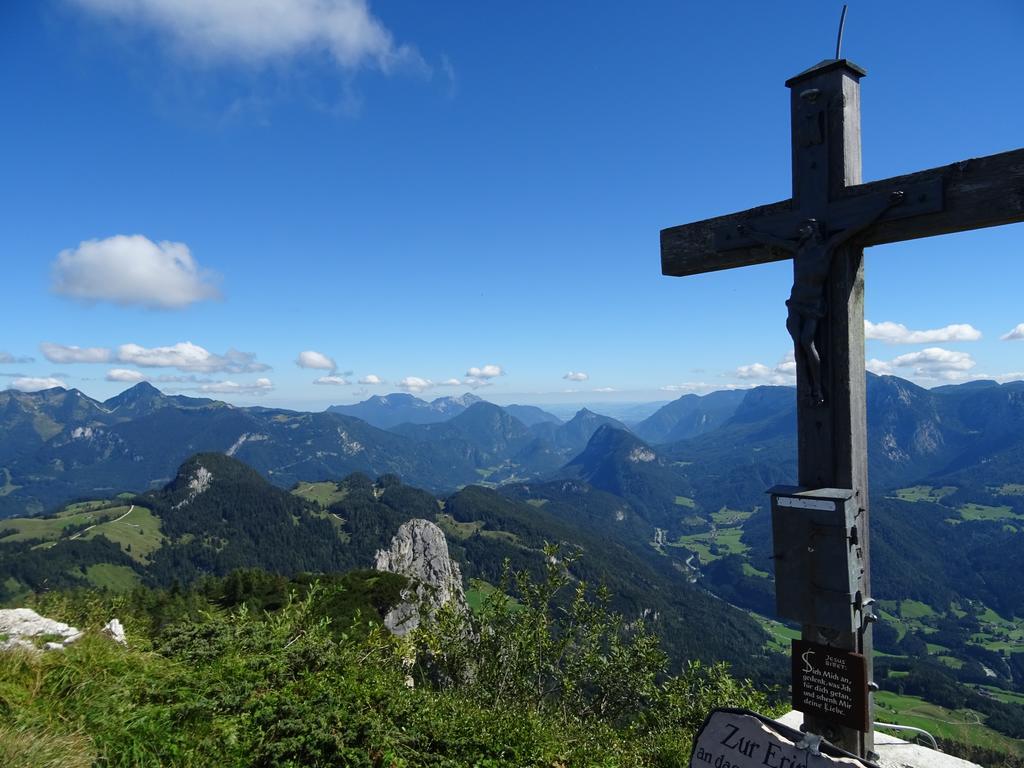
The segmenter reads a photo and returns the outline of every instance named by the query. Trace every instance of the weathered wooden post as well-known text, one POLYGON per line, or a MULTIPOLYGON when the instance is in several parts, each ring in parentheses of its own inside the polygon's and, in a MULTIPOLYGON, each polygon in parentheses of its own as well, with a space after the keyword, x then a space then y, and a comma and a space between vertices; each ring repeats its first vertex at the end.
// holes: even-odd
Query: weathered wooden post
POLYGON ((863 250, 865 246, 1024 221, 1024 149, 867 184, 861 182, 860 81, 866 71, 845 59, 826 60, 786 81, 791 101, 793 194, 790 200, 661 231, 662 272, 667 275, 681 276, 793 257, 795 281, 788 302, 787 327, 793 339, 797 368, 799 487, 771 489, 779 615, 802 622, 802 641, 794 644, 794 706, 805 713, 804 728, 859 756, 870 757, 873 751, 872 657, 867 458, 863 250))

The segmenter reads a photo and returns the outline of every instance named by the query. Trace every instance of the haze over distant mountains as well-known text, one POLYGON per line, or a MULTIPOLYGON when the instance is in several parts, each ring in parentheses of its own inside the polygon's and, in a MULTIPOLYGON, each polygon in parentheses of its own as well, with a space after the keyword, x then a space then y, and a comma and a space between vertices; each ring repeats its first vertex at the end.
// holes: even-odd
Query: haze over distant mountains
MULTIPOLYGON (((474 482, 492 485, 563 476, 585 452, 587 462, 602 448, 618 450, 607 431, 627 432, 674 463, 673 473, 682 475, 681 462, 698 462, 723 480, 713 494, 748 493, 751 485, 763 491, 767 475, 791 483, 795 478, 795 397, 792 388, 768 387, 682 396, 632 427, 584 408, 566 422, 534 406, 498 406, 471 395, 426 401, 404 393, 373 397, 361 403, 314 413, 258 407, 236 407, 216 400, 165 395, 148 383, 141 383, 102 403, 74 390, 56 388, 33 393, 0 391, 0 516, 36 514, 76 498, 126 491, 138 492, 170 481, 182 461, 199 451, 223 452, 247 463, 281 488, 302 480, 341 478, 356 470, 375 476, 391 471, 415 486, 445 492, 474 482), (587 446, 600 429, 601 442, 587 446)), ((926 390, 898 377, 868 375, 870 457, 873 487, 917 480, 928 476, 1024 465, 1024 383, 977 382, 926 390)))

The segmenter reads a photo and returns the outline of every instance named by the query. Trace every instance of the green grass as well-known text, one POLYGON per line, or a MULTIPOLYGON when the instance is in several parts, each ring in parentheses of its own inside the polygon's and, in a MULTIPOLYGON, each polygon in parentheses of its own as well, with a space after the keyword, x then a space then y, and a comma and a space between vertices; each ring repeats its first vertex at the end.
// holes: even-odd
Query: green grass
POLYGON ((527 499, 526 503, 534 507, 538 508, 543 506, 548 503, 548 499, 527 499))
POLYGON ((451 515, 444 513, 438 513, 435 518, 438 525, 445 534, 460 540, 468 538, 479 531, 483 526, 482 521, 462 522, 456 521, 451 515))
POLYGON ((55 541, 63 537, 64 528, 98 524, 121 514, 129 508, 125 506, 116 506, 112 501, 86 501, 69 505, 52 517, 29 517, 0 520, 0 530, 10 530, 14 532, 0 539, 3 543, 39 539, 46 541, 55 541))
POLYGON ((900 616, 905 619, 920 619, 937 615, 933 608, 925 603, 918 601, 908 599, 900 601, 899 610, 900 616))
POLYGON ((994 491, 1001 495, 1024 495, 1024 484, 1014 483, 1008 483, 1000 486, 994 491))
POLYGON ((140 584, 140 576, 128 566, 108 564, 93 564, 86 569, 85 575, 89 582, 95 586, 115 592, 127 592, 140 584))
POLYGON ((980 685, 979 688, 986 691, 995 699, 1002 702, 1024 706, 1024 694, 1007 691, 997 687, 989 685, 980 685))
POLYGON ((769 636, 769 640, 766 645, 767 650, 789 655, 791 649, 791 640, 800 639, 802 633, 797 629, 791 628, 779 622, 750 611, 749 615, 762 626, 769 636))
POLYGON ((730 509, 724 506, 721 509, 711 514, 711 518, 716 524, 726 526, 733 526, 743 522, 750 518, 753 513, 730 509))
POLYGON ((935 487, 927 485, 919 485, 910 487, 898 489, 894 491, 895 497, 901 500, 911 502, 918 502, 922 501, 933 502, 938 502, 942 499, 958 490, 956 487, 952 486, 935 487))
POLYGON ((673 502, 677 505, 692 509, 696 508, 696 503, 694 499, 684 496, 676 496, 673 502))
POLYGON ((729 554, 745 554, 749 548, 739 540, 743 533, 742 528, 732 527, 715 529, 705 532, 681 536, 676 542, 669 544, 669 546, 684 547, 697 554, 701 564, 705 565, 729 554), (717 554, 710 551, 713 544, 717 549, 717 554))
POLYGON ((503 541, 510 544, 519 545, 519 538, 516 534, 504 531, 480 530, 480 537, 497 541, 503 541))
POLYGON ((295 495, 317 504, 325 508, 345 498, 347 490, 340 488, 337 482, 301 482, 290 492, 295 495))
MULTIPOLYGON (((998 733, 983 724, 984 716, 973 710, 952 710, 928 703, 918 697, 902 695, 887 691, 880 691, 875 695, 877 720, 922 728, 937 738, 954 740, 966 744, 1004 752, 1017 756, 1024 755, 1024 741, 1013 739, 998 733)), ((892 732, 900 738, 906 738, 906 733, 892 732)))
POLYGON ((144 563, 148 561, 148 556, 162 545, 165 539, 160 530, 160 520, 147 508, 135 505, 133 509, 129 506, 117 507, 105 511, 111 519, 79 534, 84 539, 91 539, 101 534, 117 544, 138 562, 144 563))
POLYGON ((958 511, 962 519, 966 521, 987 520, 1024 520, 1024 515, 1014 513, 1010 506, 992 506, 973 503, 968 503, 960 506, 958 511))
POLYGON ((747 576, 762 578, 770 578, 770 573, 757 569, 745 561, 742 565, 742 572, 747 576))

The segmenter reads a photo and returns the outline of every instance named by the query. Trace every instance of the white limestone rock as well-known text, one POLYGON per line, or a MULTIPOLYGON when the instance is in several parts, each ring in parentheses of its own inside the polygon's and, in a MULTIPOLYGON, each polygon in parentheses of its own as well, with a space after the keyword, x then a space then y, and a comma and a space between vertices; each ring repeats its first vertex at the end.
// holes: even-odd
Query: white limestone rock
POLYGON ((127 640, 123 626, 117 618, 113 618, 102 628, 101 632, 115 642, 123 646, 127 646, 127 640))
POLYGON ((442 606, 453 601, 459 610, 467 610, 460 568, 451 558, 444 533, 435 523, 423 519, 413 519, 401 525, 389 548, 378 550, 375 557, 375 569, 405 576, 414 582, 414 586, 402 592, 403 601, 390 610, 384 620, 385 626, 394 634, 402 636, 416 628, 422 619, 421 610, 431 615, 442 606))
POLYGON ((46 637, 51 639, 41 645, 43 650, 62 650, 67 646, 79 639, 83 633, 73 626, 44 617, 30 609, 24 608, 0 609, 0 650, 10 650, 16 648, 24 648, 32 650, 39 650, 42 638, 46 637))

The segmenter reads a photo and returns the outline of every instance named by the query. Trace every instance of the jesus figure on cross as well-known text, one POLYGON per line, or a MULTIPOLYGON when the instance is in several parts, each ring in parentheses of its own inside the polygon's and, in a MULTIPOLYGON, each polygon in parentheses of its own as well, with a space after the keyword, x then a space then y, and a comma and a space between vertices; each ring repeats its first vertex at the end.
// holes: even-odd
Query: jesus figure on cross
POLYGON ((819 322, 827 313, 825 293, 833 255, 841 245, 879 219, 889 208, 902 202, 905 193, 898 191, 892 193, 886 201, 862 221, 839 231, 825 239, 821 222, 812 217, 805 220, 799 228, 797 240, 782 238, 755 230, 744 224, 737 224, 737 230, 740 234, 769 246, 783 249, 794 255, 794 282, 790 297, 786 302, 788 308, 787 329, 793 339, 797 352, 803 352, 811 387, 810 398, 814 405, 824 405, 824 397, 821 379, 821 357, 815 341, 819 322))

